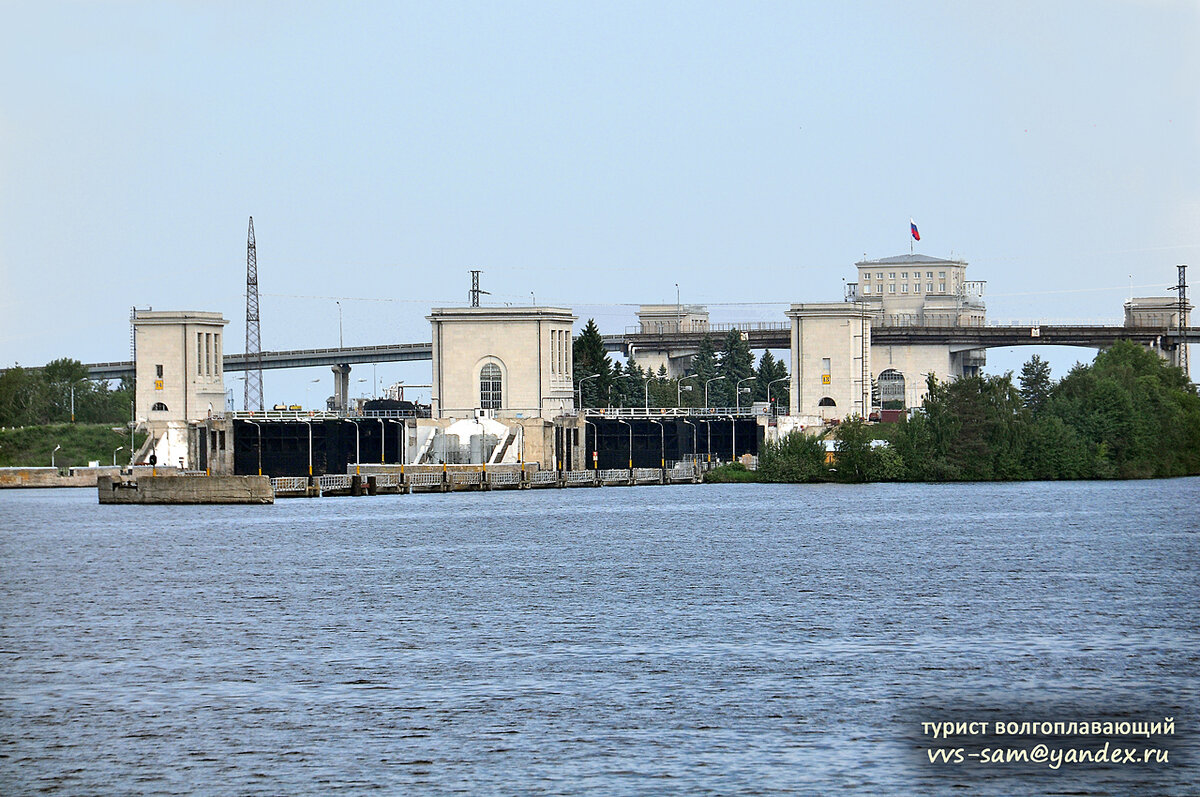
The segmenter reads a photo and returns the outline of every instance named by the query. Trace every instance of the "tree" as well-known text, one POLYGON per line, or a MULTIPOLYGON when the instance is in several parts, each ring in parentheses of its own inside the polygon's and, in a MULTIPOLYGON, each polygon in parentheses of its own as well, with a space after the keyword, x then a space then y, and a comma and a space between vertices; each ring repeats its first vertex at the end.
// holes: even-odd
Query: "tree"
POLYGON ((1049 363, 1041 359, 1038 355, 1034 354, 1023 366, 1019 378, 1021 396, 1025 406, 1036 417, 1041 411, 1050 394, 1053 385, 1049 363))
POLYGON ((842 481, 863 482, 869 479, 874 468, 871 430, 860 416, 853 416, 846 419, 836 427, 835 436, 837 442, 836 449, 836 465, 838 479, 842 481))
POLYGON ((607 403, 608 390, 613 381, 613 366, 610 358, 604 348, 603 341, 594 319, 589 319, 582 332, 573 342, 573 378, 577 387, 585 376, 599 375, 582 383, 582 406, 587 407, 599 406, 607 403))
POLYGON ((731 328, 724 341, 724 349, 718 361, 718 375, 726 377, 723 381, 712 385, 711 392, 714 398, 709 402, 714 406, 722 406, 731 407, 738 403, 735 391, 738 382, 752 376, 754 367, 754 358, 746 341, 738 330, 731 328), (715 400, 719 395, 721 402, 715 400))
POLYGON ((825 449, 823 441, 817 436, 795 430, 776 442, 767 441, 760 450, 758 470, 766 482, 799 483, 818 481, 827 478, 827 467, 825 463, 825 449))
POLYGON ((773 385, 770 384, 780 379, 787 379, 788 375, 787 366, 783 361, 775 359, 771 352, 767 349, 759 359, 758 366, 755 372, 755 380, 753 386, 752 400, 756 402, 767 402, 769 397, 777 407, 788 408, 789 386, 787 382, 779 382, 773 385))

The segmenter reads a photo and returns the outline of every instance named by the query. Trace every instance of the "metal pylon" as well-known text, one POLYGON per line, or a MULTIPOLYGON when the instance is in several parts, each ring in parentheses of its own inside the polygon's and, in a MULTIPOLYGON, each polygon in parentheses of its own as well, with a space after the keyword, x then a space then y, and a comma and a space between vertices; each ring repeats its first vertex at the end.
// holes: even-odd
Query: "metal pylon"
POLYGON ((256 245, 252 216, 249 221, 247 248, 246 332, 245 351, 252 366, 246 371, 244 399, 244 409, 248 411, 263 411, 263 393, 259 301, 256 259, 256 245))

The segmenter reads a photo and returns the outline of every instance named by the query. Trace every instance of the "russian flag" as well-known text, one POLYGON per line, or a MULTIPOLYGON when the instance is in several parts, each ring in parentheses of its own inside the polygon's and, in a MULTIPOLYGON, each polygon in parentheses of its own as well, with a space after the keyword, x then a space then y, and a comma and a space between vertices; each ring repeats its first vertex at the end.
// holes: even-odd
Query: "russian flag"
POLYGON ((910 225, 912 238, 917 241, 920 241, 920 235, 917 226, 914 221, 910 217, 910 225))

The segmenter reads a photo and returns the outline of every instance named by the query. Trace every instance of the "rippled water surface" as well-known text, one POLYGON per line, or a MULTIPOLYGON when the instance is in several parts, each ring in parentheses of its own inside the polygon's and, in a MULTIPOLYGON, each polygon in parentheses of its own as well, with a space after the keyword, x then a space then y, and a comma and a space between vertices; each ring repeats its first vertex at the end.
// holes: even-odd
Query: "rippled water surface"
POLYGON ((1200 793, 1196 728, 1200 666, 1200 479, 1122 483, 817 486, 714 485, 287 500, 268 507, 100 507, 92 490, 0 491, 0 792, 304 794, 378 789, 390 793, 661 793, 1055 794, 1200 793), (1176 719, 1176 736, 1150 745, 1172 748, 1170 766, 1029 768, 929 765, 919 722, 949 718, 1075 720, 1122 713, 1134 719, 1176 719))

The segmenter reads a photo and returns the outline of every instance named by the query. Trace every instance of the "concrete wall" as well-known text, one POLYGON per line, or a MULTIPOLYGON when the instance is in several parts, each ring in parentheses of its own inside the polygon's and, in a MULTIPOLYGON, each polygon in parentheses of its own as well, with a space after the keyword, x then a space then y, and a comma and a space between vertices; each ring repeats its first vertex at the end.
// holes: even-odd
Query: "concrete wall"
POLYGON ((870 334, 872 313, 865 305, 852 303, 795 304, 786 312, 792 323, 790 361, 790 414, 800 416, 817 416, 827 420, 857 414, 865 416, 869 413, 870 391, 869 379, 871 355, 870 334), (835 406, 820 406, 821 400, 828 397, 834 401, 835 406))
POLYGON ((574 409, 574 389, 572 377, 572 329, 575 318, 567 309, 555 308, 438 308, 428 317, 432 325, 433 347, 432 401, 434 417, 470 418, 481 405, 480 374, 485 365, 494 364, 500 369, 503 382, 501 408, 492 412, 496 418, 553 417, 574 409))
POLYGON ((100 504, 268 504, 274 502, 274 492, 267 476, 138 476, 135 480, 125 481, 102 475, 96 485, 100 504))
POLYGON ((906 407, 919 407, 926 394, 926 374, 933 372, 940 381, 949 381, 961 374, 955 373, 949 345, 918 346, 914 345, 892 346, 873 345, 871 355, 872 378, 878 382, 880 373, 890 369, 898 371, 903 375, 905 382, 904 398, 906 407))
POLYGON ((185 468, 193 467, 192 454, 189 450, 187 424, 207 418, 211 412, 223 412, 225 399, 222 362, 224 348, 223 328, 228 322, 219 313, 188 311, 139 311, 134 320, 136 343, 136 386, 135 409, 137 421, 145 425, 151 441, 146 456, 152 450, 160 464, 177 466, 181 457, 185 468), (165 405, 165 410, 154 408, 165 405))

